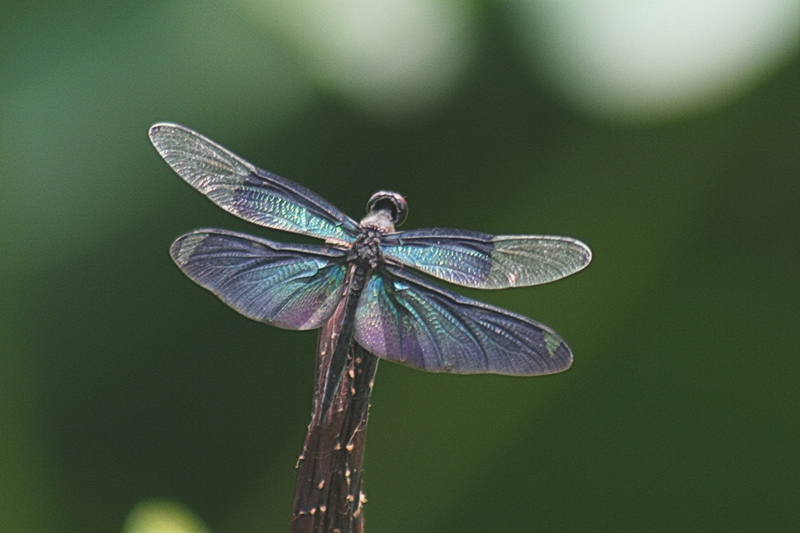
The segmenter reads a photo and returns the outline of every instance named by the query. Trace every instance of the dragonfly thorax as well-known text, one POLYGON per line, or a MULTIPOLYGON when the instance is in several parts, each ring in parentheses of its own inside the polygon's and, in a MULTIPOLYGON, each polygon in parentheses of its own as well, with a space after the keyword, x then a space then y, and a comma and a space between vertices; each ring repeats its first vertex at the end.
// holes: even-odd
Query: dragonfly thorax
POLYGON ((375 268, 381 264, 383 260, 380 244, 383 234, 394 232, 396 225, 400 225, 405 219, 407 214, 407 204, 404 198, 398 193, 387 191, 380 191, 372 195, 367 205, 367 215, 360 221, 358 238, 351 244, 348 254, 348 260, 375 268))
POLYGON ((380 247, 381 239, 384 232, 380 229, 362 225, 358 236, 349 249, 347 257, 348 261, 366 265, 373 269, 377 268, 383 261, 383 256, 380 247))

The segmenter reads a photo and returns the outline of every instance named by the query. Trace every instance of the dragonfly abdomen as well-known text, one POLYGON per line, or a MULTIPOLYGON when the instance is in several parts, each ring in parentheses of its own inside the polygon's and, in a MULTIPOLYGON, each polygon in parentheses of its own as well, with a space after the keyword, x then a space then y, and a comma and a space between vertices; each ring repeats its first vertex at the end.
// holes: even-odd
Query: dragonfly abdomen
POLYGON ((356 312, 360 297, 366 285, 366 281, 371 274, 372 270, 368 265, 357 261, 349 269, 345 285, 344 304, 344 310, 341 314, 339 332, 332 355, 323 393, 323 416, 331 405, 338 391, 341 380, 347 361, 347 355, 354 338, 356 312))

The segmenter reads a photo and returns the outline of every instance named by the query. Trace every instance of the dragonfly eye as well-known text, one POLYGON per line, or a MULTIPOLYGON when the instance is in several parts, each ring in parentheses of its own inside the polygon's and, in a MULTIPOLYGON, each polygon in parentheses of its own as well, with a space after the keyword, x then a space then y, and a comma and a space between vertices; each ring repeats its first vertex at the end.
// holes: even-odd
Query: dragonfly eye
POLYGON ((368 214, 374 214, 380 211, 388 211, 391 216, 391 221, 394 226, 400 226, 405 220, 408 213, 408 208, 407 203, 404 197, 397 193, 388 191, 380 191, 372 195, 367 205, 367 210, 368 214))

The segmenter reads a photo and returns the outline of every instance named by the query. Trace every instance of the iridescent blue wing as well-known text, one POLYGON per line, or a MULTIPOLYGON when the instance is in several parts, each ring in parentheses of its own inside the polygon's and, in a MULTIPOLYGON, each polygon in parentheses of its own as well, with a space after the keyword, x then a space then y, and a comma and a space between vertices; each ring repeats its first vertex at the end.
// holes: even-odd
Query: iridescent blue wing
POLYGON ((163 123, 152 126, 149 133, 152 143, 164 160, 187 182, 225 210, 246 220, 270 228, 317 237, 335 243, 346 244, 352 242, 357 232, 357 223, 323 198, 301 185, 258 168, 198 133, 179 125, 163 123))
POLYGON ((495 236, 482 233, 448 229, 422 229, 388 234, 382 240, 382 251, 386 257, 397 262, 420 270, 434 277, 459 285, 485 289, 495 289, 535 285, 554 281, 583 269, 591 261, 591 251, 584 243, 568 237, 548 236, 495 236))
POLYGON ((492 373, 521 376, 547 374, 565 370, 572 364, 572 353, 564 341, 550 328, 520 315, 457 295, 434 285, 419 277, 396 267, 387 266, 373 273, 360 299, 356 314, 355 340, 363 347, 378 356, 428 371, 463 373, 492 373))
POLYGON ((181 236, 171 246, 171 256, 178 266, 192 279, 218 296, 221 300, 240 313, 252 319, 287 329, 305 330, 320 327, 333 313, 342 295, 346 270, 345 253, 340 250, 319 246, 282 244, 237 233, 211 229, 195 231, 181 236))

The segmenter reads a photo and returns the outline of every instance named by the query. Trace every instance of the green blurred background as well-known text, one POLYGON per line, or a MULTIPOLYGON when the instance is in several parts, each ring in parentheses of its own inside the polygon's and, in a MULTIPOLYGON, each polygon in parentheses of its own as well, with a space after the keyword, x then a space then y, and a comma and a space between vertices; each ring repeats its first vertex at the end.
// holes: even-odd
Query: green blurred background
POLYGON ((668 2, 375 0, 259 1, 25 2, 1 1, 0 42, 0 527, 4 531, 121 532, 127 515, 140 502, 159 497, 187 506, 215 533, 288 530, 297 457, 310 416, 316 333, 285 332, 244 319, 183 276, 168 257, 169 244, 181 233, 200 227, 221 227, 282 240, 295 238, 246 224, 228 215, 183 183, 158 157, 145 135, 152 122, 173 121, 194 128, 256 164, 313 188, 356 219, 377 189, 399 190, 411 205, 407 228, 447 226, 497 233, 563 234, 582 239, 596 256, 588 270, 554 285, 510 291, 464 293, 538 319, 560 332, 576 353, 574 366, 565 374, 533 379, 428 374, 383 362, 378 371, 365 454, 368 532, 649 530, 797 530, 800 526, 800 365, 798 358, 800 231, 800 2, 783 0, 668 2))

